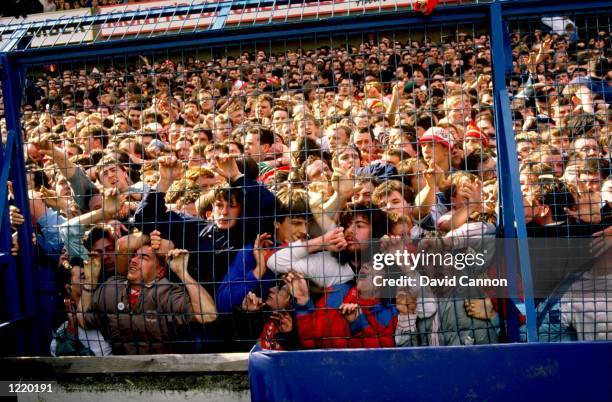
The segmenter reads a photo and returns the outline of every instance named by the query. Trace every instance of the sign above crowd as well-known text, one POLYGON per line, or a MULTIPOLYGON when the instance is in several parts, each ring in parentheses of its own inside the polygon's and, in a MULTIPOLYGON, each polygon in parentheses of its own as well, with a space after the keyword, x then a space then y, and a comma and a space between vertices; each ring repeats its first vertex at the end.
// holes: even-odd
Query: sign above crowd
MULTIPOLYGON (((29 15, 25 18, 0 18, 0 27, 26 28, 31 39, 28 47, 35 48, 92 42, 99 39, 130 37, 147 34, 156 35, 172 32, 180 32, 209 29, 214 24, 224 18, 223 27, 237 27, 282 22, 310 20, 391 11, 419 9, 420 5, 414 0, 337 0, 282 4, 265 7, 254 6, 231 9, 227 14, 223 7, 231 3, 208 0, 160 0, 137 3, 89 8, 29 15), (115 19, 123 13, 134 12, 159 11, 176 7, 200 6, 209 4, 212 11, 160 17, 136 18, 103 23, 99 25, 75 24, 76 26, 64 24, 94 15, 109 19, 115 19), (30 28, 28 23, 48 22, 46 26, 30 28)), ((13 28, 0 36, 0 49, 13 46, 13 28)), ((443 3, 455 3, 457 0, 448 0, 443 3)))
MULTIPOLYGON (((225 22, 225 26, 239 26, 275 22, 334 17, 393 10, 408 9, 412 8, 414 0, 336 0, 305 3, 294 3, 278 5, 267 7, 248 7, 231 10, 225 22)), ((106 23, 101 28, 100 33, 101 37, 112 37, 150 33, 163 33, 171 31, 180 31, 210 28, 221 11, 217 10, 211 12, 158 18, 136 19, 125 21, 106 23)), ((178 2, 174 0, 162 0, 150 2, 126 5, 101 7, 99 11, 100 15, 175 6, 185 6, 203 4, 197 0, 178 2)))
MULTIPOLYGON (((4 18, 0 18, 0 27, 8 27, 12 25, 21 25, 25 28, 28 28, 28 24, 32 23, 49 21, 49 24, 33 31, 29 47, 35 48, 71 44, 75 44, 93 41, 94 36, 92 27, 90 25, 68 26, 61 25, 55 27, 55 23, 62 24, 85 17, 91 16, 91 9, 87 8, 80 9, 28 15, 26 18, 16 18, 10 17, 4 18)), ((2 34, 0 41, 1 49, 12 39, 12 33, 2 34)))

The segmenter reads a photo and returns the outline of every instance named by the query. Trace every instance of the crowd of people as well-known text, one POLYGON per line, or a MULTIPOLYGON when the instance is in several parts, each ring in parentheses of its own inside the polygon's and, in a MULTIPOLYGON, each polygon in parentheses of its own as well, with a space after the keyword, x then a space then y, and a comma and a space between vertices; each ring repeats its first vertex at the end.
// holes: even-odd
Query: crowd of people
MULTIPOLYGON (((391 266, 380 272, 371 264, 374 253, 491 251, 490 239, 498 237, 499 199, 490 37, 475 31, 431 39, 426 37, 397 41, 395 35, 371 34, 361 43, 305 48, 268 49, 203 59, 187 56, 178 61, 141 56, 124 64, 63 67, 29 78, 22 110, 31 219, 38 260, 40 321, 53 355, 74 354, 102 355, 248 350, 255 344, 269 350, 481 344, 506 341, 507 299, 499 298, 498 289, 421 285, 386 288, 375 285, 374 276, 393 278, 449 275, 454 266, 391 266)), ((610 339, 612 332, 611 278, 605 258, 609 244, 612 193, 609 150, 612 94, 611 45, 608 30, 586 34, 568 22, 561 31, 512 33, 513 73, 508 81, 528 236, 533 237, 588 237, 597 257, 590 266, 561 280, 549 297, 539 300, 539 330, 542 340, 610 339)), ((498 277, 501 261, 492 258, 468 273, 474 279, 498 277)), ((21 211, 11 206, 12 226, 23 224, 21 211)), ((15 253, 22 241, 15 236, 15 253)))

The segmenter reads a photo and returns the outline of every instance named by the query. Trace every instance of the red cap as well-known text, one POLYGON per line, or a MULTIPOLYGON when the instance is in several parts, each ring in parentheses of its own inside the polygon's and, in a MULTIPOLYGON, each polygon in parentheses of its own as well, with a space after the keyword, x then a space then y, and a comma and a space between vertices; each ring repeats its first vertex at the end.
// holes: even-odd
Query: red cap
POLYGON ((258 178, 258 181, 265 184, 268 184, 269 180, 273 178, 274 177, 276 172, 285 171, 289 172, 290 170, 290 166, 281 166, 270 170, 262 175, 258 178))
POLYGON ((430 127, 419 139, 419 143, 426 142, 435 142, 443 144, 450 149, 454 146, 452 137, 449 132, 445 129, 440 127, 430 127))
POLYGON ((471 138, 480 139, 483 145, 483 146, 487 147, 488 145, 488 138, 486 134, 479 128, 477 126, 473 120, 468 123, 468 128, 464 135, 464 139, 471 138))

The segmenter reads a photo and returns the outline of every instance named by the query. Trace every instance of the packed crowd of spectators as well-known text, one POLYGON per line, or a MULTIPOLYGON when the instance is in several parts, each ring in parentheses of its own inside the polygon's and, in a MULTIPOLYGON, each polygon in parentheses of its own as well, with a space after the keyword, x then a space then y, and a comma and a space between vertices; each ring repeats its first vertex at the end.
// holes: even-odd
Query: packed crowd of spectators
MULTIPOLYGON (((155 60, 143 56, 124 65, 62 68, 30 78, 22 110, 30 204, 41 282, 42 327, 47 329, 52 354, 127 354, 248 350, 256 343, 265 349, 336 348, 484 344, 504 340, 505 301, 481 288, 468 290, 450 286, 395 286, 392 293, 373 284, 374 275, 419 277, 434 267, 395 267, 379 272, 371 265, 374 252, 484 250, 492 246, 484 240, 496 237, 499 210, 491 55, 488 35, 459 32, 436 40, 410 38, 407 43, 372 34, 363 43, 293 49, 249 51, 207 59, 155 60), (64 311, 57 313, 58 293, 62 293, 64 311)), ((570 23, 562 32, 512 34, 513 73, 508 86, 513 104, 514 131, 529 237, 593 237, 592 246, 605 256, 608 245, 612 183, 609 177, 611 46, 607 30, 582 39, 570 23)), ((555 297, 541 301, 541 334, 549 339, 609 339, 612 334, 612 302, 604 289, 611 289, 610 275, 601 259, 560 286, 555 297), (589 292, 589 302, 577 303, 571 292, 589 292)), ((492 259, 469 275, 473 278, 494 278, 498 271, 492 259)), ((11 207, 12 225, 23 223, 21 211, 11 207)), ((453 267, 441 266, 436 274, 443 278, 453 267)))

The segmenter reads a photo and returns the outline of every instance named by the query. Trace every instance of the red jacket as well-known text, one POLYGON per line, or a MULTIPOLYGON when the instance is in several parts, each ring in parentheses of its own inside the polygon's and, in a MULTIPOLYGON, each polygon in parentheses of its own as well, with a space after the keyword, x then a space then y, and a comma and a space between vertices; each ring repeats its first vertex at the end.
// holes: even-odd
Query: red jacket
POLYGON ((351 335, 348 321, 341 315, 339 309, 340 305, 344 303, 347 298, 351 301, 350 293, 355 293, 356 298, 356 288, 352 287, 348 284, 339 284, 327 288, 323 296, 314 303, 311 298, 306 305, 302 305, 296 304, 297 328, 300 342, 303 347, 308 349, 321 348, 348 348, 351 335))
POLYGON ((361 313, 356 320, 350 323, 351 338, 349 341, 349 347, 354 348, 370 348, 395 347, 395 332, 397 325, 397 317, 398 313, 396 309, 393 305, 385 305, 381 304, 379 299, 360 299, 356 300, 349 300, 348 303, 358 303, 361 309, 361 313))
POLYGON ((311 299, 306 305, 296 305, 296 309, 298 333, 301 345, 305 348, 368 348, 391 347, 395 346, 394 337, 397 321, 397 311, 395 307, 382 305, 378 299, 359 299, 357 295, 357 289, 347 284, 340 284, 328 288, 323 296, 314 304, 311 299), (342 303, 358 303, 361 308, 361 313, 355 321, 350 324, 338 309, 342 303))

